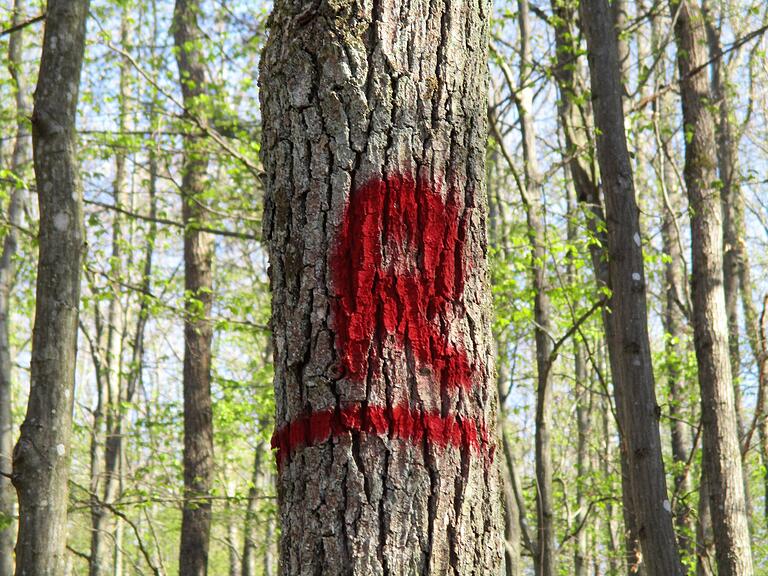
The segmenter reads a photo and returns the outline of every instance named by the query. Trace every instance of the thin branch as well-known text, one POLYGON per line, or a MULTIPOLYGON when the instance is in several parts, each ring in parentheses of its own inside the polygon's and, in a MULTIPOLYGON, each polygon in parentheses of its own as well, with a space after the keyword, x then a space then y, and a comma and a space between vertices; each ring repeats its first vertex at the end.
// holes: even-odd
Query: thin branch
POLYGON ((0 37, 12 34, 21 30, 27 27, 45 19, 46 17, 46 13, 43 13, 33 18, 10 27, 4 30, 0 31, 0 37))
POLYGON ((551 366, 557 358, 560 349, 570 337, 574 335, 577 331, 580 332, 580 328, 597 310, 602 308, 608 302, 604 297, 594 302, 592 306, 579 317, 575 321, 569 328, 554 344, 548 359, 548 365, 551 366))
POLYGON ((127 210, 119 206, 86 199, 84 203, 90 205, 96 206, 114 211, 140 220, 167 225, 183 229, 187 228, 191 230, 195 230, 209 233, 221 236, 249 240, 260 241, 259 237, 252 234, 202 226, 197 226, 193 224, 186 226, 182 223, 174 220, 153 216, 141 214, 127 210))
MULTIPOLYGON (((706 70, 709 66, 729 53, 740 48, 745 44, 758 37, 768 32, 768 23, 748 33, 742 37, 734 41, 728 48, 724 49, 719 53, 713 56, 703 63, 690 70, 687 75, 678 81, 681 82, 690 78, 706 70)), ((661 86, 655 93, 648 96, 639 101, 632 109, 633 112, 640 111, 647 105, 672 89, 675 83, 669 83, 661 86)))

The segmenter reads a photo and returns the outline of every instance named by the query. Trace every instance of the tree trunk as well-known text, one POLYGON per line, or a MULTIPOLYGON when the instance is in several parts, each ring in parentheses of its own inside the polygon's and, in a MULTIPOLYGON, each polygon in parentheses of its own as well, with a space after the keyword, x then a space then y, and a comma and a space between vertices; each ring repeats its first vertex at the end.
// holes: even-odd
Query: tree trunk
POLYGON ((518 19, 520 31, 521 75, 515 99, 521 126, 524 161, 524 184, 520 191, 525 208, 531 263, 531 278, 534 296, 534 333, 537 377, 535 431, 535 445, 537 536, 534 564, 537 576, 555 576, 557 571, 556 556, 551 438, 552 387, 550 377, 552 344, 551 308, 546 274, 547 250, 543 208, 541 202, 541 179, 538 168, 535 125, 532 116, 533 95, 528 85, 528 76, 533 67, 530 44, 530 28, 527 0, 518 0, 518 19))
MULTIPOLYGON (((674 485, 675 498, 674 514, 679 546, 682 555, 692 557, 694 553, 692 509, 685 496, 692 493, 690 472, 687 468, 687 463, 693 447, 688 423, 691 413, 691 389, 685 377, 684 368, 688 355, 687 320, 686 315, 690 313, 690 300, 687 288, 687 272, 684 257, 683 240, 678 216, 682 211, 683 202, 676 175, 677 168, 673 163, 676 156, 674 148, 664 137, 672 127, 675 118, 673 95, 667 92, 654 102, 654 124, 659 182, 663 212, 661 232, 663 253, 668 257, 664 272, 665 292, 663 317, 662 321, 665 334, 665 368, 669 399, 669 423, 672 457, 675 466, 674 485)), ((652 51, 662 50, 666 28, 660 14, 652 19, 652 51)), ((667 67, 663 66, 656 76, 655 92, 668 83, 667 67)))
POLYGON ((586 516, 588 508, 587 489, 586 484, 590 469, 588 450, 591 404, 589 397, 590 393, 587 387, 582 387, 586 381, 587 377, 583 354, 580 345, 576 343, 574 366, 575 389, 577 397, 577 424, 578 428, 577 449, 577 460, 576 467, 578 476, 576 489, 577 493, 575 524, 579 529, 576 539, 574 555, 574 576, 587 576, 589 567, 588 534, 586 523, 586 516))
POLYGON ((230 481, 230 490, 228 490, 224 513, 226 518, 227 534, 226 542, 228 550, 229 567, 228 576, 242 576, 242 560, 238 552, 239 536, 239 532, 236 520, 237 520, 231 501, 234 497, 234 487, 230 481))
MULTIPOLYGON (((589 246, 597 289, 601 291, 609 285, 607 259, 605 249, 607 242, 604 225, 605 219, 597 179, 597 169, 593 159, 594 143, 589 140, 588 111, 577 103, 583 95, 577 86, 574 60, 580 49, 574 24, 577 5, 559 0, 552 0, 556 48, 556 63, 553 74, 558 84, 559 93, 558 114, 565 138, 565 148, 564 159, 568 164, 578 200, 585 206, 588 231, 598 242, 590 242, 589 246)), ((637 525, 629 482, 629 471, 626 451, 622 448, 620 455, 622 486, 622 512, 624 525, 625 563, 628 572, 633 576, 646 576, 640 548, 637 525)), ((607 334, 609 330, 607 317, 603 313, 603 322, 607 334)), ((620 379, 620 375, 612 374, 613 381, 620 379)), ((621 15, 617 8, 613 16, 621 15)), ((620 436, 622 431, 619 425, 620 436)))
POLYGON ((75 370, 83 230, 82 191, 78 175, 75 122, 85 41, 85 27, 89 0, 49 0, 41 61, 32 119, 34 162, 40 213, 39 238, 39 260, 32 348, 29 404, 19 440, 14 450, 13 479, 19 498, 19 527, 16 576, 57 576, 64 572, 67 524, 68 479, 75 370))
MULTIPOLYGON (((15 517, 16 496, 9 478, 4 475, 12 472, 13 428, 12 397, 12 362, 10 338, 10 300, 13 286, 14 260, 17 250, 19 232, 16 228, 21 224, 25 191, 22 186, 14 186, 8 206, 7 219, 8 227, 3 243, 0 258, 0 473, 0 514, 7 523, 0 530, 0 576, 12 576, 14 569, 13 551, 16 538, 16 522, 11 519, 15 517)), ((24 167, 30 156, 29 139, 25 122, 30 110, 29 97, 23 69, 23 28, 10 35, 8 67, 15 90, 16 118, 16 132, 11 161, 11 170, 17 178, 23 177, 24 167)), ((24 21, 26 9, 25 0, 15 0, 12 21, 14 26, 24 21)))
POLYGON ((710 108, 711 96, 706 73, 707 51, 701 11, 691 0, 682 4, 672 0, 672 12, 678 11, 675 33, 678 49, 678 65, 681 82, 682 107, 686 138, 686 158, 684 174, 691 211, 693 323, 702 408, 704 462, 709 487, 713 528, 719 576, 753 575, 733 386, 728 348, 728 332, 723 284, 722 213, 716 171, 715 122, 710 108))
POLYGON ((262 479, 262 465, 263 454, 265 449, 262 443, 258 443, 255 452, 253 470, 251 478, 251 485, 248 492, 244 529, 244 539, 241 572, 242 576, 256 576, 257 548, 257 517, 260 492, 260 486, 262 479))
MULTIPOLYGON (((279 573, 276 567, 277 563, 276 528, 276 515, 270 513, 266 522, 264 542, 263 567, 262 576, 274 576, 279 573)), ((267 473, 267 485, 274 485, 274 475, 271 473, 267 473)))
MULTIPOLYGON (((500 462, 503 492, 504 514, 504 572, 506 576, 523 576, 521 512, 517 502, 513 480, 514 470, 511 466, 511 453, 500 462)), ((498 170, 496 159, 501 155, 495 152, 491 157, 488 167, 486 180, 488 193, 489 213, 489 236, 492 249, 497 250, 506 257, 508 240, 503 233, 504 222, 501 221, 501 214, 495 213, 494 205, 499 196, 499 184, 503 179, 494 177, 498 170)), ((506 352, 508 343, 502 334, 494 334, 496 366, 497 366, 496 382, 499 401, 498 424, 500 434, 503 438, 505 425, 508 415, 505 405, 508 385, 512 376, 506 352)))
POLYGON ((303 6, 277 1, 262 62, 263 156, 266 194, 263 236, 269 247, 275 353, 279 505, 282 522, 281 563, 284 574, 486 574, 498 572, 501 562, 499 475, 494 458, 497 404, 493 373, 487 262, 485 175, 488 3, 447 2, 435 4, 376 1, 364 6, 341 2, 303 6))
MULTIPOLYGON (((210 320, 213 297, 212 263, 214 246, 212 236, 198 229, 204 226, 208 216, 203 195, 206 191, 208 159, 204 141, 199 135, 189 134, 184 136, 184 158, 182 182, 182 213, 184 225, 185 307, 183 386, 184 406, 184 500, 179 561, 180 573, 186 576, 204 576, 207 572, 211 519, 211 491, 214 467, 211 392, 211 364, 212 324, 210 320)), ((204 102, 207 84, 206 68, 201 45, 203 34, 198 22, 202 7, 199 0, 176 0, 173 23, 174 38, 179 75, 186 113, 201 122, 205 119, 204 102)))
MULTIPOLYGON (((678 226, 675 219, 680 205, 680 195, 676 188, 670 164, 673 155, 661 152, 661 176, 668 202, 662 221, 662 235, 663 251, 668 257, 665 269, 665 293, 663 322, 665 335, 666 374, 669 398, 669 422, 671 439, 672 459, 676 466, 674 489, 677 498, 674 512, 681 552, 690 555, 693 551, 690 536, 692 532, 691 511, 684 497, 691 492, 690 476, 686 468, 692 446, 687 422, 689 389, 683 371, 686 355, 685 317, 683 311, 688 299, 685 290, 686 277, 683 265, 682 245, 678 226)), ((672 118, 671 111, 662 108, 662 116, 672 118), (666 116, 665 111, 671 114, 666 116)))
POLYGON ((611 293, 605 322, 618 419, 629 470, 629 483, 643 557, 649 576, 675 576, 683 574, 676 543, 666 483, 658 422, 659 408, 656 402, 647 321, 646 293, 638 209, 636 205, 632 172, 625 135, 618 53, 610 8, 606 0, 585 0, 581 5, 588 47, 595 123, 598 130, 597 149, 605 200, 608 248, 608 280, 611 293))
MULTIPOLYGON (((743 214, 739 212, 739 202, 735 201, 735 195, 740 194, 737 162, 738 154, 731 118, 730 95, 728 91, 728 78, 727 63, 723 61, 723 57, 720 33, 712 19, 716 16, 708 11, 703 13, 708 45, 708 55, 711 61, 712 94, 718 106, 717 137, 717 162, 720 184, 723 221, 723 283, 728 331, 728 343, 739 437, 743 437, 744 427, 741 405, 741 393, 739 381, 741 366, 739 320, 738 230, 743 214)), ((745 484, 745 495, 749 486, 745 484)))
POLYGON ((696 576, 713 576, 714 572, 715 557, 712 530, 712 520, 710 510, 710 500, 708 483, 706 475, 706 470, 703 466, 700 477, 698 515, 698 520, 696 524, 696 576))
POLYGON ((507 417, 507 412, 503 406, 504 393, 503 389, 507 381, 507 375, 505 371, 506 362, 498 353, 499 372, 497 376, 497 388, 500 401, 499 420, 499 429, 504 448, 504 457, 501 464, 504 511, 504 563, 506 576, 523 576, 523 566, 521 554, 522 534, 521 512, 517 499, 511 450, 504 441, 504 427, 507 417))
MULTIPOLYGON (((103 341, 105 365, 102 375, 97 379, 99 386, 99 405, 94 413, 95 417, 94 444, 91 449, 91 539, 89 576, 107 576, 114 573, 116 554, 120 554, 116 545, 117 520, 108 508, 119 497, 121 478, 121 473, 123 402, 129 401, 124 392, 122 373, 122 354, 124 341, 124 314, 121 301, 122 291, 121 279, 124 237, 122 230, 123 216, 115 211, 112 234, 112 250, 110 260, 110 296, 103 341)), ((119 132, 127 132, 130 63, 126 57, 122 57, 120 67, 119 132)), ((125 189, 126 169, 126 156, 119 150, 115 157, 115 176, 113 184, 113 204, 122 207, 127 206, 127 194, 125 189)), ((121 20, 121 45, 124 49, 130 41, 130 20, 128 11, 124 8, 121 20)))
MULTIPOLYGON (((588 446, 591 427, 591 418, 592 406, 591 391, 587 381, 588 376, 584 353, 583 344, 579 339, 574 339, 574 361, 573 365, 574 391, 576 398, 577 428, 577 443, 576 466, 577 473, 576 488, 576 502, 577 510, 575 520, 576 526, 581 526, 575 540, 574 559, 574 576, 588 576, 589 564, 587 518, 587 480, 591 465, 588 446)), ((573 286, 582 281, 576 263, 576 248, 579 238, 577 226, 579 215, 578 201, 573 187, 569 186, 567 192, 567 239, 568 243, 567 270, 569 285, 573 286)))

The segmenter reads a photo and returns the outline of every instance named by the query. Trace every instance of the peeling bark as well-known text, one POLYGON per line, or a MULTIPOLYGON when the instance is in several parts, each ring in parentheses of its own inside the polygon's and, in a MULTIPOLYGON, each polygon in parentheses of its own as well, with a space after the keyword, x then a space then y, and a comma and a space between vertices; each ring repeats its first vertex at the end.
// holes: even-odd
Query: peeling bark
POLYGON ((343 1, 300 5, 277 1, 262 61, 263 156, 266 188, 264 235, 270 253, 277 416, 274 443, 278 449, 282 571, 286 574, 494 574, 501 568, 499 475, 495 461, 496 388, 494 384, 487 263, 485 171, 488 3, 387 1, 359 4, 343 1))

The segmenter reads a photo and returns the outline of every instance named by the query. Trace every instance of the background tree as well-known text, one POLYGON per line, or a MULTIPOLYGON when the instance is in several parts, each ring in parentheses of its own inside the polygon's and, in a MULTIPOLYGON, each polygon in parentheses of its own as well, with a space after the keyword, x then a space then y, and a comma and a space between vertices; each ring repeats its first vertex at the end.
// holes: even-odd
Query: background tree
POLYGON ((619 425, 628 462, 629 484, 643 556, 649 575, 683 574, 672 524, 671 503, 667 493, 647 321, 644 268, 638 209, 636 204, 632 169, 626 142, 619 64, 619 53, 611 23, 610 6, 603 0, 588 0, 581 5, 589 50, 589 62, 597 138, 597 152, 604 195, 607 234, 608 286, 610 293, 605 325, 613 377, 619 425))
POLYGON ((704 462, 708 483, 713 530, 717 556, 718 573, 725 576, 753 573, 735 403, 728 347, 728 332, 723 285, 722 210, 719 191, 715 185, 717 161, 714 118, 708 106, 711 94, 706 75, 706 36, 701 12, 697 4, 672 2, 671 7, 679 12, 675 30, 678 49, 678 61, 686 142, 685 182, 692 212, 691 221, 693 328, 701 392, 702 423, 704 438, 704 462))
MULTIPOLYGON (((13 402, 10 304, 14 280, 15 261, 19 239, 25 193, 24 180, 30 155, 30 142, 27 118, 30 113, 29 95, 23 67, 24 29, 19 29, 10 34, 8 49, 8 69, 15 95, 16 128, 10 167, 10 173, 14 182, 8 205, 0 265, 0 470, 3 474, 0 478, 0 576, 11 576, 14 571, 13 552, 15 544, 16 524, 13 520, 16 514, 16 495, 9 478, 12 468, 12 454, 14 439, 12 406, 13 402)), ((19 26, 25 19, 26 6, 24 0, 14 0, 11 25, 19 26)))
MULTIPOLYGON (((210 235, 199 227, 207 224, 206 199, 208 157, 204 149, 205 143, 196 135, 185 135, 181 186, 184 241, 185 310, 183 387, 184 391, 184 479, 185 495, 179 555, 180 573, 191 575, 207 575, 211 516, 210 494, 213 480, 213 419, 211 403, 211 350, 213 334, 210 319, 213 295, 213 241, 210 235)), ((207 79, 201 45, 202 31, 198 23, 202 5, 194 0, 177 0, 174 11, 173 27, 180 82, 185 111, 203 130, 207 121, 205 106, 207 79)))

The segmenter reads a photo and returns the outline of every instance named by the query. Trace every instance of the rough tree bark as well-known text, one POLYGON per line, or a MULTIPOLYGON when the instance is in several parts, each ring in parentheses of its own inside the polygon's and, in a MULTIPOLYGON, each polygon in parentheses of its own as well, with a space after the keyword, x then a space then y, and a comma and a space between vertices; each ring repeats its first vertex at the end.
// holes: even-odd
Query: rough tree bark
MULTIPOLYGON (((3 242, 0 258, 0 470, 3 474, 0 478, 0 514, 9 520, 15 516, 16 495, 9 478, 4 474, 10 474, 12 469, 13 431, 12 396, 12 366, 10 336, 10 300, 13 286, 14 260, 17 250, 19 232, 17 227, 21 224, 25 191, 22 186, 15 186, 11 194, 6 217, 8 226, 3 242)), ((29 95, 23 69, 23 28, 10 35, 8 59, 8 67, 15 92, 16 118, 16 132, 10 167, 16 177, 22 177, 30 155, 29 137, 26 119, 30 113, 29 95)), ((14 569, 13 553, 16 533, 16 521, 10 521, 5 527, 0 529, 0 576, 12 576, 14 569)), ((26 4, 24 0, 15 0, 13 10, 12 25, 19 25, 26 16, 26 4)))
MULTIPOLYGON (((184 158, 182 181, 182 214, 185 227, 184 243, 185 287, 186 297, 185 306, 183 386, 184 406, 184 502, 179 557, 180 573, 186 576, 204 576, 207 572, 211 519, 211 491, 214 465, 211 391, 211 366, 212 324, 210 320, 213 297, 213 237, 202 230, 208 217, 203 195, 207 187, 208 156, 203 138, 189 133, 184 139, 184 158)), ((205 112, 202 100, 206 94, 207 76, 201 44, 204 35, 197 21, 202 9, 199 0, 176 0, 173 22, 176 55, 185 110, 199 122, 205 122, 205 112)))
POLYGON ((266 194, 263 234, 270 252, 277 416, 273 443, 278 449, 282 571, 286 574, 428 574, 483 575, 497 572, 501 565, 499 480, 495 453, 496 389, 494 385, 486 249, 485 169, 488 3, 377 0, 365 5, 344 1, 303 5, 276 1, 262 63, 263 154, 266 194))
MULTIPOLYGON (((721 38, 721 26, 715 24, 716 15, 710 12, 704 1, 702 8, 708 46, 708 56, 710 60, 712 94, 718 109, 718 117, 716 122, 717 156, 717 163, 721 194, 723 237, 723 283, 728 331, 728 344, 739 438, 744 436, 744 424, 741 405, 741 388, 739 383, 741 367, 740 340, 738 311, 739 305, 738 242, 739 224, 744 215, 739 210, 740 204, 735 197, 741 192, 738 174, 738 145, 735 138, 732 116, 728 66, 723 57, 721 38)), ((748 482, 745 486, 745 495, 749 510, 748 482)))
POLYGON ((635 199, 633 177, 624 128, 622 93, 616 37, 610 8, 606 0, 584 0, 581 7, 588 48, 595 125, 598 130, 597 149, 605 201, 609 287, 611 292, 605 323, 617 411, 623 446, 628 462, 629 482, 643 558, 649 576, 675 576, 683 574, 672 522, 671 505, 667 491, 658 421, 659 408, 656 402, 647 321, 646 293, 638 208, 635 199))
MULTIPOLYGON (((721 201, 723 213, 723 274, 729 341, 729 354, 734 385, 735 405, 739 437, 741 441, 742 458, 746 459, 750 438, 745 436, 743 412, 741 406, 740 370, 741 366, 739 320, 738 307, 741 300, 748 343, 758 368, 759 387, 757 396, 758 430, 762 455, 764 463, 768 441, 768 429, 765 424, 766 359, 760 337, 761 327, 754 301, 749 259, 745 249, 745 206, 739 167, 739 141, 741 137, 733 108, 733 91, 728 63, 723 61, 722 34, 722 18, 716 27, 712 15, 704 11, 712 74, 712 92, 718 107, 717 130, 717 147, 718 173, 721 184, 721 201)), ((751 528, 752 506, 748 474, 744 474, 744 490, 748 524, 751 528)), ((768 512, 768 498, 764 498, 764 509, 768 512)), ((768 474, 764 485, 768 488, 768 474)), ((705 2, 702 8, 708 8, 705 2)))
POLYGON ((30 389, 27 412, 13 456, 13 482, 19 497, 19 526, 16 563, 16 576, 57 576, 64 573, 71 425, 73 404, 83 231, 82 193, 78 175, 75 122, 85 41, 85 27, 89 0, 48 0, 45 32, 32 121, 34 163, 40 213, 39 236, 39 259, 32 347, 30 389))
POLYGON ((719 576, 750 576, 753 572, 735 404, 728 344, 728 330, 723 286, 722 209, 716 174, 717 162, 714 118, 710 108, 711 94, 706 73, 707 45, 702 13, 697 4, 691 0, 681 3, 671 0, 671 9, 679 14, 675 25, 684 127, 686 136, 686 155, 684 175, 691 212, 693 325, 701 398, 704 456, 710 499, 710 505, 719 576))

